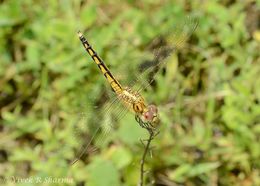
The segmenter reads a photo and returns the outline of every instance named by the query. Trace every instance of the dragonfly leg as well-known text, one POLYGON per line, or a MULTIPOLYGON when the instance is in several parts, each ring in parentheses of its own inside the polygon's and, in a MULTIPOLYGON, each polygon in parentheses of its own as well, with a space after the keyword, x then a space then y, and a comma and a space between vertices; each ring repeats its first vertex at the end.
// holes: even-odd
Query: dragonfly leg
POLYGON ((135 119, 139 124, 141 127, 147 129, 150 133, 155 130, 155 129, 150 122, 143 122, 139 116, 137 115, 135 115, 135 119))

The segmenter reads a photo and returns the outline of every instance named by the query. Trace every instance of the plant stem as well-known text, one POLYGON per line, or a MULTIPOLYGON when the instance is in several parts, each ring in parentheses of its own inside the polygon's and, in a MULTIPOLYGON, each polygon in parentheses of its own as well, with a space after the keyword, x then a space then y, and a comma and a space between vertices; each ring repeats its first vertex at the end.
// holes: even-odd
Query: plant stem
POLYGON ((144 166, 145 160, 150 144, 154 137, 154 132, 152 130, 148 130, 150 135, 149 134, 149 139, 147 140, 147 144, 146 144, 144 152, 141 160, 140 173, 140 179, 139 186, 143 186, 144 172, 144 166))

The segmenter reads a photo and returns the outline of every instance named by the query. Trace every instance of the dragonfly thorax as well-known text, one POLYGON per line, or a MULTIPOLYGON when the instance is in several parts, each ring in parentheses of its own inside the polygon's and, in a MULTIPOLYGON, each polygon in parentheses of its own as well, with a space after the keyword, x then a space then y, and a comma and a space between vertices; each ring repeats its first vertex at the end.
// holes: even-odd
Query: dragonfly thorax
POLYGON ((146 104, 144 99, 137 91, 133 91, 131 88, 127 87, 125 87, 120 95, 120 98, 130 110, 134 112, 136 116, 140 118, 143 124, 144 123, 154 124, 158 123, 158 111, 156 106, 154 105, 148 105, 146 104))
POLYGON ((130 88, 129 87, 125 87, 120 96, 120 97, 124 102, 127 106, 131 110, 136 113, 141 114, 146 110, 146 106, 144 98, 136 91, 134 91, 130 88))

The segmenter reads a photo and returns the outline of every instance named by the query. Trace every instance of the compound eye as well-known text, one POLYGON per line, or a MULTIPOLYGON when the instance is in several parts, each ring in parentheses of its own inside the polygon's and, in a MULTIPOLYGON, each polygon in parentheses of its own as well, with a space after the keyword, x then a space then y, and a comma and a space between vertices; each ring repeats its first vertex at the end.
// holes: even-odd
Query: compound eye
POLYGON ((133 106, 134 111, 140 113, 142 113, 143 109, 141 104, 139 103, 135 104, 133 106))

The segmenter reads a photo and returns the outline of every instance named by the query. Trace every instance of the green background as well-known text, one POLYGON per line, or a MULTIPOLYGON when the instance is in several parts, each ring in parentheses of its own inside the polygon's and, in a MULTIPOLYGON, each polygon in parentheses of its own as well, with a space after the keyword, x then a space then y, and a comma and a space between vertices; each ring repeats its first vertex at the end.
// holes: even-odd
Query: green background
POLYGON ((158 72, 155 84, 143 94, 147 100, 158 105, 161 119, 160 133, 152 143, 152 157, 147 155, 146 171, 146 185, 179 185, 195 186, 200 185, 228 185, 255 186, 260 185, 260 71, 260 59, 259 0, 232 1, 228 0, 195 1, 184 0, 168 1, 151 0, 139 1, 110 1, 48 0, 44 1, 22 0, 1 0, 0 5, 0 104, 1 111, 0 126, 0 185, 78 185, 99 186, 136 185, 139 180, 139 169, 143 148, 139 140, 147 137, 146 131, 135 122, 133 115, 128 115, 117 122, 118 129, 109 135, 109 141, 98 151, 92 152, 72 166, 70 164, 81 144, 83 131, 74 135, 79 120, 86 124, 85 116, 94 117, 96 111, 91 105, 99 100, 107 89, 105 80, 84 50, 77 36, 77 31, 81 30, 118 79, 123 79, 125 75, 129 80, 139 74, 136 67, 145 62, 147 55, 145 49, 156 35, 169 30, 161 25, 174 23, 188 15, 197 15, 199 24, 185 48, 171 55, 164 70, 158 72), (62 183, 56 178, 69 179, 62 183))

